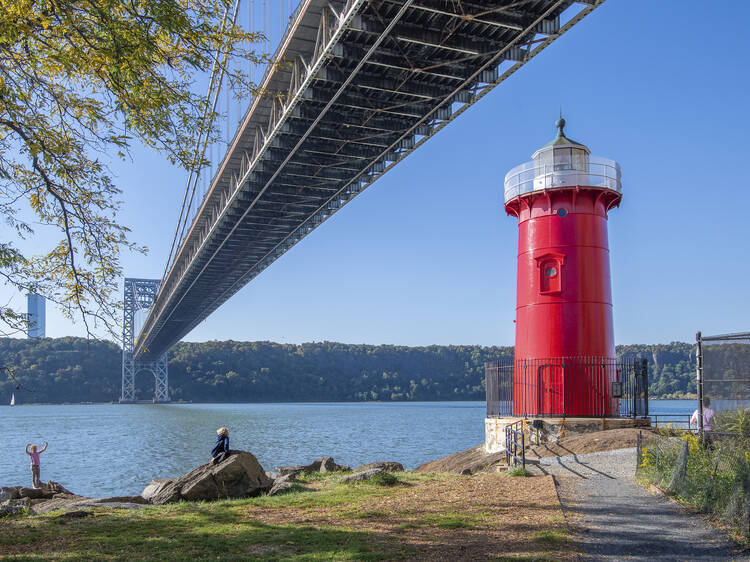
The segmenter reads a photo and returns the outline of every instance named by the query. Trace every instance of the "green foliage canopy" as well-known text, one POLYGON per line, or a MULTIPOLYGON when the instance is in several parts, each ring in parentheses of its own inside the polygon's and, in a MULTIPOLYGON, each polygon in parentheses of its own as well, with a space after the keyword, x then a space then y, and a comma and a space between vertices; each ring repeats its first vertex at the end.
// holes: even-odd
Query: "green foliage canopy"
MULTIPOLYGON (((189 170, 206 164, 205 159, 196 160, 194 149, 201 134, 216 135, 214 116, 204 92, 196 92, 196 78, 210 72, 215 65, 226 68, 235 93, 245 95, 254 88, 238 65, 227 67, 226 60, 261 60, 250 47, 263 38, 232 24, 232 0, 0 0, 0 212, 12 235, 0 242, 0 274, 6 283, 23 292, 38 292, 59 305, 66 315, 82 319, 91 335, 90 320, 117 335, 115 290, 122 273, 119 260, 121 250, 146 251, 128 238, 129 229, 118 222, 120 188, 113 181, 106 162, 112 157, 126 158, 134 141, 162 152, 169 161, 189 170), (39 227, 58 234, 60 240, 50 248, 22 251, 20 241, 33 236, 39 227)), ((23 329, 23 316, 7 306, 0 306, 0 321, 11 329, 23 329)))

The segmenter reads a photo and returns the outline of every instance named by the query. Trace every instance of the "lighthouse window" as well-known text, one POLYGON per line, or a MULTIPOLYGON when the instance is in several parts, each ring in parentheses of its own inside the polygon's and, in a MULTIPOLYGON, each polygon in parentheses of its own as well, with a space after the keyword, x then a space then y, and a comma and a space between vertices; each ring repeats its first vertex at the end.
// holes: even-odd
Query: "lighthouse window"
POLYGON ((578 149, 572 149, 572 169, 576 170, 587 171, 587 156, 584 150, 578 149))
POLYGON ((557 273, 557 269, 554 267, 548 267, 545 272, 548 277, 554 277, 557 273))
POLYGON ((554 149, 554 168, 557 172, 557 170, 571 170, 571 148, 563 148, 561 149, 554 149))
POLYGON ((557 215, 560 217, 565 217, 567 214, 567 210, 562 208, 557 210, 557 215))

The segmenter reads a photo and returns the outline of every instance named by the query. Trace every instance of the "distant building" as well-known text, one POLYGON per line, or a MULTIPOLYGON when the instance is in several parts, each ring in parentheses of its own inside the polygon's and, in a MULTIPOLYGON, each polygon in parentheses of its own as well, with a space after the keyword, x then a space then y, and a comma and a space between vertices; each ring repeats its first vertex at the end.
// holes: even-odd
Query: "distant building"
POLYGON ((29 321, 28 331, 27 333, 29 338, 44 338, 46 330, 46 301, 45 297, 35 294, 27 294, 27 317, 29 321))

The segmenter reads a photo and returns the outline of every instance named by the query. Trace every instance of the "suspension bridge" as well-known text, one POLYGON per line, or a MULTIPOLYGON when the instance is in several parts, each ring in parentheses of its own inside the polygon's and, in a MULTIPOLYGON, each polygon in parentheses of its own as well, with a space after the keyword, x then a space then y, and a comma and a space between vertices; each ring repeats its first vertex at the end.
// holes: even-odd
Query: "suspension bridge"
MULTIPOLYGON (((245 13, 248 27, 270 38, 274 7, 280 26, 277 48, 258 83, 263 94, 252 99, 231 136, 232 115, 228 86, 224 113, 226 144, 207 146, 207 139, 199 139, 199 151, 224 154, 209 170, 190 174, 171 254, 162 280, 126 278, 125 288, 122 402, 135 400, 135 374, 144 369, 156 376, 155 401, 168 401, 166 352, 228 299, 370 185, 597 8, 605 0, 299 0, 295 10, 283 0, 238 0, 226 15, 235 21, 245 13)), ((215 107, 221 100, 221 73, 213 74, 208 90, 215 107)))

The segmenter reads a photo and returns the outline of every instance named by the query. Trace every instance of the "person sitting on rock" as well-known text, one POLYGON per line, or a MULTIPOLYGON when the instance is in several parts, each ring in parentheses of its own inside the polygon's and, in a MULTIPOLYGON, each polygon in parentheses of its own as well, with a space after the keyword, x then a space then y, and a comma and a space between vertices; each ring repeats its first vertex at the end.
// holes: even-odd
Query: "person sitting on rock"
POLYGON ((220 463, 228 457, 230 453, 229 444, 229 431, 227 427, 222 427, 217 430, 217 442, 211 452, 211 463, 216 464, 220 463))
POLYGON ((40 454, 46 451, 48 444, 45 440, 44 447, 40 450, 38 450, 37 445, 33 445, 27 442, 25 450, 26 454, 30 456, 30 466, 32 474, 32 478, 33 488, 42 488, 42 483, 40 479, 40 454))

